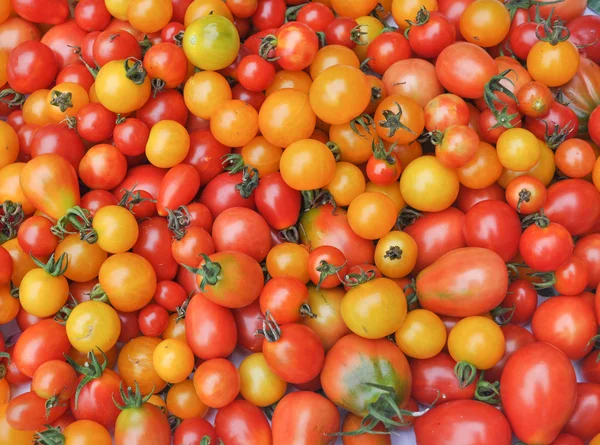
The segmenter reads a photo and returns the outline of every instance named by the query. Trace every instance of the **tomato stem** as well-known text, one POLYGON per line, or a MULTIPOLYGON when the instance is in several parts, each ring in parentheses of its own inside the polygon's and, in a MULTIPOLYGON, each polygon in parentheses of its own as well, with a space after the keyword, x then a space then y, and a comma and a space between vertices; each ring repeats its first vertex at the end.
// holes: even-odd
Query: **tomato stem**
POLYGON ((507 105, 507 103, 498 98, 495 93, 498 92, 503 93, 518 104, 518 100, 513 92, 502 84, 503 81, 508 81, 514 88, 514 82, 506 76, 511 72, 516 75, 516 72, 512 69, 507 69, 497 75, 491 77, 491 79, 484 85, 484 98, 485 102, 489 108, 494 114, 497 112, 495 103, 499 103, 507 105))
POLYGON ((374 125, 374 121, 372 117, 368 114, 362 114, 350 122, 350 127, 352 131, 361 137, 366 138, 366 136, 359 131, 358 126, 360 126, 366 133, 371 134, 371 130, 374 125))
POLYGON ((242 171, 242 182, 236 185, 235 188, 240 194, 244 199, 248 199, 254 190, 258 187, 259 183, 259 174, 257 169, 251 166, 245 165, 242 171))
POLYGON ((11 280, 10 285, 10 291, 11 297, 17 299, 20 297, 19 292, 19 287, 15 286, 11 280))
POLYGON ((424 25, 428 22, 430 17, 430 13, 428 11, 425 6, 421 6, 418 12, 417 11, 416 19, 414 22, 410 20, 406 20, 409 26, 410 27, 405 30, 405 36, 408 37, 408 32, 412 26, 420 26, 424 25))
POLYGON ((538 227, 543 228, 547 227, 550 223, 549 218, 545 214, 543 208, 539 210, 540 212, 526 216, 522 221, 522 227, 525 229, 531 225, 535 223, 538 227))
POLYGON ((300 306, 300 314, 304 317, 308 317, 313 319, 318 317, 317 316, 317 315, 313 313, 311 308, 309 304, 305 303, 300 306))
POLYGON ((334 156, 335 162, 339 162, 341 158, 341 151, 340 146, 336 143, 331 141, 327 141, 329 142, 326 142, 326 145, 334 156))
POLYGON ((520 208, 523 202, 530 202, 531 197, 531 193, 528 189, 524 188, 518 194, 519 197, 516 208, 517 212, 520 213, 520 208))
POLYGON ((500 383, 497 381, 493 383, 488 382, 480 378, 477 383, 476 388, 474 395, 475 399, 491 405, 497 405, 501 403, 500 394, 500 383))
POLYGON ((141 408, 143 404, 147 402, 151 397, 153 395, 154 389, 147 395, 143 396, 140 391, 137 381, 134 381, 135 391, 129 386, 125 391, 123 388, 123 382, 120 383, 120 394, 123 401, 123 405, 119 404, 115 399, 112 394, 113 402, 120 410, 141 408))
POLYGON ((415 135, 417 134, 408 127, 401 122, 403 111, 401 106, 398 102, 394 102, 398 110, 395 114, 392 110, 383 110, 383 116, 384 120, 382 120, 378 123, 380 127, 388 129, 388 137, 393 137, 398 130, 403 130, 415 135))
POLYGON ((144 57, 146 53, 153 45, 151 40, 149 39, 147 34, 144 34, 144 39, 138 42, 141 52, 142 57, 144 57))
POLYGON ((514 315, 515 310, 517 305, 513 304, 512 306, 507 308, 499 306, 490 311, 491 316, 498 325, 503 326, 509 323, 514 315))
POLYGON ((93 351, 88 352, 87 360, 84 366, 82 366, 75 362, 72 358, 65 354, 65 358, 68 364, 78 373, 83 375, 83 377, 76 388, 74 409, 77 410, 78 404, 78 399, 81 391, 88 383, 97 378, 99 378, 107 367, 108 360, 106 355, 100 348, 96 347, 102 356, 104 360, 101 365, 93 351))
POLYGON ((207 285, 212 286, 216 285, 219 280, 219 275, 221 274, 222 268, 220 264, 211 260, 206 254, 201 254, 204 261, 199 268, 193 268, 186 265, 182 264, 182 266, 191 272, 202 277, 199 287, 201 291, 205 292, 205 288, 207 285))
POLYGON ((25 95, 19 93, 12 89, 8 88, 0 91, 0 102, 6 103, 10 108, 21 107, 24 103, 26 98, 25 95), (7 99, 8 96, 13 96, 12 99, 7 99))
POLYGON ((141 61, 132 57, 130 57, 125 60, 124 65, 127 79, 131 80, 134 84, 138 85, 142 85, 147 77, 147 73, 143 66, 141 61), (129 64, 130 60, 134 61, 133 65, 130 68, 129 64))
POLYGON ((168 418, 169 425, 172 433, 173 435, 175 431, 178 428, 182 421, 182 419, 177 416, 173 415, 169 415, 168 418))
MULTIPOLYGON (((127 189, 121 189, 120 191, 123 195, 117 205, 126 208, 134 214, 133 209, 134 206, 144 202, 151 202, 156 203, 157 201, 155 199, 142 197, 140 191, 136 191, 137 183, 129 190, 127 189)), ((122 122, 119 122, 119 117, 116 124, 124 122, 124 118, 122 122)))
POLYGON ((153 93, 153 98, 156 98, 156 95, 160 92, 162 92, 166 85, 165 81, 159 78, 155 78, 151 80, 151 85, 153 93))
POLYGON ((72 97, 72 93, 70 92, 64 93, 57 90, 53 90, 51 96, 50 105, 59 107, 61 112, 65 112, 69 108, 73 108, 72 97))
POLYGON ((374 270, 369 270, 365 271, 359 266, 360 273, 354 273, 346 274, 342 282, 346 286, 351 287, 355 287, 361 284, 363 284, 374 279, 376 275, 374 270))
POLYGON ((68 210, 65 215, 58 220, 56 224, 51 229, 52 233, 62 239, 68 234, 79 234, 81 240, 86 242, 89 244, 93 244, 97 242, 97 232, 93 229, 89 211, 78 206, 74 206, 68 210), (71 226, 76 229, 73 231, 68 228, 71 226))
POLYGON ((65 252, 56 261, 54 252, 50 257, 46 264, 40 260, 36 258, 30 253, 30 256, 32 260, 38 267, 43 269, 47 274, 53 277, 57 277, 64 274, 68 267, 69 259, 67 253, 65 252))
POLYGON ((169 230, 173 233, 176 240, 181 240, 185 236, 187 228, 189 227, 191 220, 191 216, 186 206, 182 205, 175 210, 166 209, 168 214, 167 218, 169 230))
POLYGON ((285 23, 292 21, 296 21, 298 12, 305 6, 309 3, 302 3, 302 4, 290 7, 286 10, 285 17, 285 23))
POLYGON ((60 428, 48 426, 48 427, 45 431, 35 432, 33 445, 64 445, 66 440, 65 436, 61 433, 60 428))
POLYGON ((363 25, 357 25, 357 26, 353 28, 350 32, 350 40, 356 44, 359 45, 363 46, 368 44, 368 42, 364 41, 362 38, 363 35, 367 35, 369 33, 361 29, 363 25))
POLYGON ((265 316, 265 317, 262 321, 263 326, 262 329, 257 330, 255 334, 257 336, 263 336, 268 342, 272 343, 277 341, 281 338, 282 332, 280 327, 269 310, 267 310, 265 316))
POLYGON ((6 371, 6 366, 2 363, 0 363, 0 380, 4 378, 6 375, 7 369, 6 371))
POLYGON ((468 386, 474 382, 477 376, 477 368, 472 364, 466 361, 459 361, 455 366, 454 371, 457 378, 459 382, 459 387, 464 388, 468 386))
POLYGON ((562 128, 557 124, 553 123, 554 127, 552 131, 550 131, 547 121, 543 121, 545 126, 545 141, 547 146, 554 151, 565 141, 571 132, 575 130, 575 124, 570 121, 562 128))
POLYGON ((272 34, 270 34, 264 37, 263 37, 261 42, 259 46, 259 53, 258 51, 259 56, 266 60, 266 61, 271 62, 277 61, 280 57, 274 57, 271 55, 277 47, 278 42, 276 36, 272 34))
POLYGON ((556 276, 555 272, 536 272, 527 275, 529 276, 539 278, 541 278, 542 282, 534 282, 532 283, 536 290, 546 289, 553 287, 556 283, 556 276))
POLYGON ((554 46, 561 42, 568 40, 570 36, 570 30, 565 26, 560 18, 555 19, 552 23, 552 16, 554 12, 554 7, 548 17, 548 18, 537 25, 535 33, 538 40, 549 43, 554 46), (543 28, 544 32, 542 35, 539 28, 543 28))
POLYGON ((246 164, 245 163, 243 158, 241 154, 235 153, 228 153, 221 157, 224 170, 229 172, 230 174, 234 174, 242 171, 246 164))
POLYGON ((384 258, 389 258, 387 259, 394 260, 401 259, 403 253, 402 249, 398 246, 390 246, 388 250, 384 253, 384 258))
POLYGON ((296 226, 289 226, 291 227, 285 229, 278 232, 279 237, 287 242, 298 244, 300 242, 298 230, 296 226))
POLYGON ((388 149, 386 149, 383 140, 377 137, 372 140, 372 151, 375 158, 381 160, 386 160, 390 164, 396 164, 396 158, 391 155, 397 143, 393 143, 388 149))
POLYGON ((22 207, 21 203, 15 203, 9 200, 5 200, 0 207, 0 245, 7 241, 16 237, 17 235, 19 225, 24 221, 25 216, 22 207))
POLYGON ((340 266, 335 266, 331 264, 324 260, 321 260, 319 264, 315 270, 320 273, 319 280, 316 286, 316 289, 319 290, 324 280, 330 276, 337 275, 341 282, 343 280, 339 276, 339 272, 345 267, 347 262, 345 262, 340 266))

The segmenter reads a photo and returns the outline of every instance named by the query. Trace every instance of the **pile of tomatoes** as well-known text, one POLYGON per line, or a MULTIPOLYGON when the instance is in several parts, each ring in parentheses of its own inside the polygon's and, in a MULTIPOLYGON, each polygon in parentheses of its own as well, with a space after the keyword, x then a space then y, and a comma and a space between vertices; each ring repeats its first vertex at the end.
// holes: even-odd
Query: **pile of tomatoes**
POLYGON ((414 435, 417 445, 510 445, 514 438, 526 445, 600 445, 600 251, 600 16, 584 15, 586 0, 194 0, 0 0, 0 445, 11 445, 277 445, 391 445, 396 434, 414 435))

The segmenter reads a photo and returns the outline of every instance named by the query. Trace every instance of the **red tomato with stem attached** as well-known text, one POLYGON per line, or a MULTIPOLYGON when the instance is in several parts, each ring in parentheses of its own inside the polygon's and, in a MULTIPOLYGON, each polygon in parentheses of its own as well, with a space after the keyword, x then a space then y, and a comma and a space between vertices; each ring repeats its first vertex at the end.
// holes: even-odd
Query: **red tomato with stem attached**
POLYGON ((376 37, 368 46, 367 50, 368 66, 376 73, 383 75, 391 65, 398 61, 410 58, 412 54, 411 47, 408 40, 402 34, 395 32, 383 33, 376 37))
POLYGON ((537 222, 529 226, 523 233, 519 242, 519 251, 523 258, 526 264, 535 270, 543 272, 549 272, 557 269, 565 263, 572 255, 574 244, 571 236, 565 227, 557 223, 549 222, 548 218, 543 217, 539 217, 537 222))
POLYGON ((68 407, 67 404, 62 403, 47 411, 46 408, 46 399, 39 397, 34 391, 23 393, 12 399, 8 404, 6 408, 6 422, 13 428, 24 431, 35 431, 43 428, 44 424, 52 423, 65 413, 68 407))
POLYGON ((456 41, 456 28, 447 16, 440 12, 436 11, 428 11, 421 9, 417 14, 415 22, 410 25, 408 33, 408 40, 411 48, 419 57, 432 59, 438 56, 442 50, 456 41))
POLYGON ((502 307, 509 310, 502 315, 502 319, 513 324, 521 325, 530 321, 537 307, 538 295, 536 288, 530 281, 522 279, 518 279, 510 282, 505 299, 501 303, 502 307))
MULTIPOLYGON (((34 215, 23 222, 19 228, 17 236, 19 245, 24 252, 37 257, 45 257, 49 256, 55 251, 60 239, 52 233, 53 222, 42 216, 34 215)), ((12 268, 12 259, 11 266, 12 268)))
POLYGON ((263 217, 270 227, 279 230, 285 230, 295 225, 299 217, 301 208, 301 193, 287 185, 279 172, 275 172, 261 178, 259 184, 254 193, 257 210, 263 217))
POLYGON ((259 301, 262 313, 265 314, 268 312, 281 324, 295 323, 301 320, 302 317, 316 317, 312 312, 308 302, 309 295, 307 286, 296 278, 290 277, 274 277, 266 283, 260 295, 259 301))

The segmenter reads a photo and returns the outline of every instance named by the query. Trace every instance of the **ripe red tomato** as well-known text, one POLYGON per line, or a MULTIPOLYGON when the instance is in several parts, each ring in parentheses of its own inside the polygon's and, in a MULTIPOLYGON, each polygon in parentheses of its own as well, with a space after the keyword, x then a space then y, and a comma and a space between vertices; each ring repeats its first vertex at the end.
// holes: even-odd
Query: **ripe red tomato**
POLYGON ((442 50, 455 42, 457 29, 451 21, 448 15, 437 11, 430 11, 423 10, 417 13, 416 20, 409 28, 408 35, 408 40, 412 49, 419 57, 432 59, 438 56, 442 50))
POLYGON ((274 172, 261 178, 258 186, 255 191, 255 199, 257 210, 263 217, 270 226, 277 230, 285 230, 295 225, 300 214, 301 200, 301 193, 287 185, 279 172, 274 172))
POLYGON ((150 262, 157 275, 157 280, 172 280, 177 273, 178 264, 173 257, 171 247, 172 234, 168 227, 168 223, 165 218, 153 217, 140 222, 138 239, 133 247, 133 252, 143 257, 150 262))
POLYGON ((41 429, 45 424, 53 422, 65 413, 68 407, 67 404, 60 404, 46 412, 46 399, 39 397, 34 391, 23 393, 11 400, 6 408, 6 422, 13 428, 24 431, 35 431, 41 429))
POLYGON ((259 408, 244 400, 239 399, 226 406, 218 410, 215 420, 215 430, 219 438, 229 445, 263 444, 267 445, 272 443, 272 438, 271 427, 263 413, 259 408))
POLYGON ((505 367, 500 381, 502 405, 514 434, 525 443, 550 443, 556 438, 568 420, 576 405, 577 393, 577 383, 574 369, 566 355, 557 348, 547 343, 537 342, 518 349, 509 359, 505 367), (558 386, 561 391, 554 391, 558 386))
POLYGON ((556 270, 561 266, 569 259, 573 252, 574 244, 570 234, 565 227, 557 223, 549 222, 548 218, 542 217, 538 217, 538 221, 527 228, 522 235, 519 244, 519 251, 528 266, 538 271, 545 272, 556 270))
POLYGON ((408 40, 401 34, 396 32, 382 33, 369 43, 367 50, 367 58, 370 58, 368 65, 372 70, 381 75, 383 75, 391 65, 398 61, 410 58, 412 54, 411 47, 408 40))
POLYGON ((591 440, 595 436, 600 433, 600 424, 597 419, 600 412, 600 385, 595 383, 577 383, 577 400, 575 408, 563 430, 564 432, 575 436, 585 441, 591 440))
POLYGON ((202 439, 207 435, 211 443, 217 441, 216 433, 214 427, 205 419, 198 417, 194 417, 192 418, 183 420, 175 430, 173 437, 173 443, 183 445, 197 445, 201 443, 202 439))
POLYGON ((591 234, 583 237, 578 240, 573 251, 573 255, 579 257, 585 262, 588 273, 588 288, 597 288, 600 283, 600 234, 591 234))
POLYGON ((260 301, 258 300, 242 308, 237 308, 232 310, 237 329, 237 344, 251 352, 262 352, 263 339, 259 336, 256 336, 256 331, 262 328, 262 323, 263 313, 260 306, 260 301))
POLYGON ((503 371, 509 359, 513 353, 524 346, 535 342, 536 340, 532 333, 522 327, 511 324, 507 324, 501 327, 505 340, 505 353, 499 362, 491 368, 485 371, 484 376, 485 380, 492 383, 500 380, 503 371))
POLYGON ((587 181, 580 179, 569 179, 557 182, 548 188, 548 195, 544 207, 545 213, 552 222, 560 224, 566 228, 572 236, 580 235, 589 231, 594 225, 600 216, 600 192, 591 184, 587 181))
POLYGON ((217 252, 226 251, 234 251, 244 253, 250 256, 259 262, 265 259, 271 247, 270 231, 267 223, 263 217, 258 213, 252 210, 242 207, 233 207, 222 212, 215 218, 212 230, 212 235, 217 252))
POLYGON ((161 183, 157 199, 157 211, 159 215, 164 217, 168 215, 168 210, 175 210, 182 206, 189 204, 199 191, 201 182, 200 173, 192 166, 188 164, 179 164, 168 170, 161 183))
POLYGON ((503 308, 512 309, 502 314, 502 319, 515 324, 524 324, 530 321, 537 307, 538 297, 537 291, 530 281, 522 279, 518 279, 511 282, 509 285, 506 296, 501 305, 503 308))
POLYGON ((35 91, 49 87, 56 76, 58 69, 58 64, 51 49, 43 43, 34 40, 30 40, 20 44, 10 52, 6 66, 6 75, 5 79, 12 89, 22 94, 29 94, 35 91))

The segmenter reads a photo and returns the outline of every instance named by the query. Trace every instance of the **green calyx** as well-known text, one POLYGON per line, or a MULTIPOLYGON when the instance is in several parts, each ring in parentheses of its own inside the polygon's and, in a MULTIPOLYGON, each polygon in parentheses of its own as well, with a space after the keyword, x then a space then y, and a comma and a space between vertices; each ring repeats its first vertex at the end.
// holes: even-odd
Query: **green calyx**
POLYGON ((363 129, 365 133, 371 134, 371 129, 374 129, 374 121, 372 117, 368 114, 362 114, 350 122, 350 127, 354 133, 362 137, 366 137, 359 129, 359 127, 363 129))
POLYGON ((147 402, 153 395, 153 390, 147 396, 143 396, 139 388, 137 381, 134 381, 135 387, 135 391, 129 386, 125 391, 123 387, 123 382, 120 383, 120 394, 123 401, 123 405, 119 404, 115 399, 113 393, 113 402, 120 410, 133 409, 141 408, 143 404, 147 402))
POLYGON ((546 228, 550 224, 550 220, 545 214, 543 208, 537 213, 532 214, 525 217, 522 221, 522 228, 525 229, 529 227, 530 225, 534 224, 540 228, 546 228))
POLYGON ((52 233, 62 239, 67 235, 72 234, 79 234, 81 240, 91 244, 96 243, 98 238, 97 232, 92 227, 92 222, 89 211, 78 206, 74 206, 68 210, 64 216, 60 218, 57 222, 51 229, 52 233), (76 230, 71 230, 72 227, 76 230))
POLYGON ((392 260, 402 259, 403 250, 398 246, 390 246, 386 252, 385 251, 384 258, 385 258, 392 260))
POLYGON ((228 153, 221 157, 223 166, 225 171, 227 171, 231 174, 237 173, 243 170, 246 165, 243 158, 241 154, 235 153, 228 153))
POLYGON ((514 86, 514 82, 506 76, 511 73, 516 74, 514 70, 508 69, 492 77, 484 86, 484 99, 488 107, 494 112, 496 109, 496 103, 500 103, 504 105, 508 105, 497 97, 496 93, 499 92, 504 94, 518 104, 518 100, 514 93, 508 88, 502 84, 503 80, 514 86))
POLYGON ((79 396, 82 390, 88 383, 97 378, 101 377, 107 366, 108 360, 106 354, 98 348, 104 360, 101 365, 98 359, 93 352, 88 352, 88 358, 84 366, 77 364, 70 356, 64 355, 67 362, 75 371, 83 376, 76 389, 74 409, 77 410, 79 396))
POLYGON ((242 182, 236 185, 235 188, 238 192, 244 199, 248 199, 254 190, 258 187, 259 183, 259 174, 257 169, 251 166, 245 165, 242 171, 242 182))
POLYGON ((281 328, 280 327, 269 310, 267 310, 265 316, 265 317, 262 321, 263 325, 262 329, 257 330, 255 335, 259 336, 263 336, 267 341, 271 343, 275 342, 279 340, 282 334, 281 328))
POLYGON ((147 73, 143 66, 142 62, 135 58, 131 57, 125 60, 124 65, 126 76, 127 79, 131 80, 134 84, 138 85, 142 85, 147 77, 147 73), (129 66, 131 61, 133 61, 133 65, 129 66))
POLYGON ((278 43, 276 36, 272 34, 270 34, 264 37, 263 37, 261 42, 259 46, 259 53, 258 51, 259 56, 269 62, 273 62, 279 59, 279 57, 273 57, 271 56, 274 52, 277 47, 278 43))
POLYGON ((317 208, 330 203, 333 207, 333 214, 335 214, 337 207, 335 200, 329 191, 324 189, 316 189, 314 190, 306 190, 301 192, 303 199, 303 206, 304 210, 308 210, 317 208))
POLYGON ((186 269, 191 272, 202 277, 201 282, 199 286, 201 291, 205 291, 206 286, 212 286, 216 285, 219 281, 222 268, 220 264, 211 260, 206 254, 201 254, 204 261, 199 268, 193 268, 186 265, 181 265, 186 269))
POLYGON ((0 102, 7 104, 11 108, 21 107, 24 103, 26 98, 25 95, 19 93, 12 89, 8 88, 0 91, 0 102), (7 98, 12 95, 12 98, 7 98))
POLYGON ((422 216, 422 214, 416 210, 408 206, 404 206, 400 212, 397 218, 396 227, 399 231, 406 227, 413 224, 416 220, 422 216))
POLYGON ((56 261, 55 259, 54 252, 50 257, 47 263, 45 263, 36 258, 30 253, 30 256, 32 260, 36 265, 44 270, 48 274, 54 277, 62 276, 67 270, 69 261, 67 253, 65 251, 56 261))
POLYGON ((382 120, 378 123, 381 128, 386 128, 388 131, 388 137, 393 137, 397 131, 402 130, 406 131, 414 135, 417 134, 408 127, 401 122, 402 118, 403 112, 402 108, 398 102, 394 102, 398 110, 395 114, 392 110, 383 110, 383 116, 384 120, 382 120))
POLYGON ((405 36, 408 37, 408 32, 411 27, 416 27, 425 25, 429 21, 430 15, 428 11, 425 6, 421 6, 421 7, 417 13, 415 21, 407 20, 406 21, 410 27, 405 30, 405 36))
POLYGON ((34 436, 34 445, 64 445, 66 440, 64 434, 62 434, 60 428, 56 427, 53 427, 49 425, 45 425, 47 429, 45 431, 37 432, 34 436))
MULTIPOLYGON (((129 190, 127 189, 122 189, 119 191, 123 194, 120 201, 116 204, 127 209, 134 214, 133 207, 144 202, 149 202, 156 203, 157 201, 151 198, 142 197, 140 191, 136 191, 137 183, 129 190)), ((117 120, 117 124, 125 121, 125 119, 119 117, 117 120), (120 118, 123 121, 119 122, 120 118)))
POLYGON ((474 395, 475 399, 491 405, 499 405, 501 401, 500 394, 500 383, 496 381, 497 382, 491 383, 486 381, 480 378, 477 383, 474 395))
POLYGON ((189 226, 191 221, 191 216, 186 206, 182 205, 175 210, 171 210, 167 208, 167 214, 168 228, 173 234, 176 240, 180 240, 184 237, 189 226))
POLYGON ((511 307, 505 307, 499 306, 493 309, 490 313, 493 319, 498 325, 503 326, 509 323, 513 317, 515 312, 516 306, 514 303, 511 307))
POLYGON ((567 123, 562 129, 557 123, 553 123, 553 128, 551 131, 547 121, 544 121, 545 127, 545 134, 544 138, 547 146, 554 151, 563 143, 571 132, 575 130, 575 124, 571 122, 567 123))
POLYGON ((346 274, 342 282, 344 286, 351 287, 355 287, 365 283, 374 279, 376 275, 375 271, 371 269, 366 271, 359 266, 359 273, 352 273, 346 274))
POLYGON ((559 18, 552 21, 552 16, 554 11, 553 9, 547 20, 545 20, 538 24, 535 33, 538 40, 549 43, 554 46, 569 39, 570 35, 570 31, 559 18), (543 29, 543 34, 540 30, 543 29))
POLYGON ((372 149, 373 155, 376 159, 383 160, 387 160, 388 164, 392 164, 392 165, 396 163, 396 158, 392 154, 393 150, 397 143, 393 143, 390 147, 386 149, 385 145, 382 139, 375 137, 372 142, 372 149))
POLYGON ((109 304, 109 300, 107 295, 100 284, 101 283, 96 283, 90 292, 89 295, 91 301, 101 302, 104 303, 109 304))
POLYGON ((466 361, 459 361, 455 366, 454 371, 459 383, 459 388, 464 388, 468 386, 474 382, 477 376, 477 368, 472 364, 466 361))
POLYGON ((338 266, 333 265, 322 259, 316 269, 316 271, 320 273, 318 282, 315 289, 319 290, 324 280, 330 276, 337 275, 341 282, 343 278, 339 276, 339 272, 346 266, 347 262, 344 262, 342 265, 338 266))
POLYGON ((51 96, 50 104, 59 108, 61 112, 65 112, 69 108, 73 107, 72 98, 72 93, 70 92, 64 93, 57 90, 53 90, 51 96))
POLYGON ((15 203, 9 200, 5 200, 0 207, 2 211, 0 217, 0 245, 7 241, 16 237, 17 235, 19 225, 23 222, 25 217, 21 203, 15 203))

